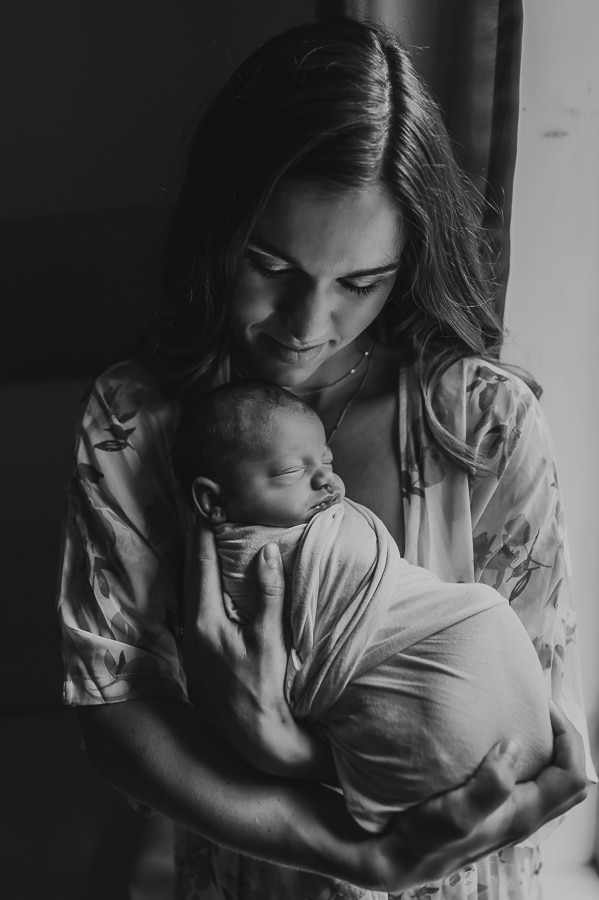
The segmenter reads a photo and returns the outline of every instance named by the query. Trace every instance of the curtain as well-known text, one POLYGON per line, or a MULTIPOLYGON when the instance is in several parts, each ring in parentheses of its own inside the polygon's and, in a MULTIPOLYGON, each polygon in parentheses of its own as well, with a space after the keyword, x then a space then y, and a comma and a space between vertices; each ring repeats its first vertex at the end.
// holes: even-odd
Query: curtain
POLYGON ((513 181, 516 155, 519 102, 519 85, 523 16, 522 0, 315 0, 316 18, 327 19, 343 16, 379 21, 398 33, 412 53, 416 66, 431 88, 442 109, 459 160, 485 201, 484 221, 497 262, 497 309, 503 315, 509 269, 510 227, 513 181))

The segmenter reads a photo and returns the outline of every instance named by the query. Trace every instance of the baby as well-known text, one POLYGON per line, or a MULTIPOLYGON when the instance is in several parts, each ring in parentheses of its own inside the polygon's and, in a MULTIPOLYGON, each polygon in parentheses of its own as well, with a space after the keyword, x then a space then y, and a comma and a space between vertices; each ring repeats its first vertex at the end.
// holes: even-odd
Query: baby
POLYGON ((365 507, 346 499, 343 481, 333 473, 333 460, 320 419, 310 408, 284 389, 250 382, 229 383, 202 395, 183 417, 173 455, 175 469, 196 510, 214 527, 226 591, 232 600, 232 616, 240 622, 252 615, 254 596, 253 559, 267 541, 280 546, 286 578, 286 613, 292 646, 285 685, 287 699, 295 716, 316 726, 330 743, 348 809, 361 826, 370 831, 381 831, 395 812, 466 781, 493 744, 509 735, 521 743, 520 781, 534 776, 551 758, 552 742, 546 689, 539 662, 526 631, 504 597, 485 584, 444 584, 434 575, 405 561, 384 524, 365 507))

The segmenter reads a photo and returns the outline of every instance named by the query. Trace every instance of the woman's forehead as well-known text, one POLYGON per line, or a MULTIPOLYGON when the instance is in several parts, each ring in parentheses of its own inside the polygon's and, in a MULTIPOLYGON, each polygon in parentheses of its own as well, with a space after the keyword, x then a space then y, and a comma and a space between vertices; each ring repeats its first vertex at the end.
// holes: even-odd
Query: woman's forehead
POLYGON ((252 240, 259 248, 315 274, 338 269, 342 274, 387 266, 399 261, 403 240, 403 220, 400 212, 385 188, 379 185, 372 185, 362 189, 333 191, 311 183, 288 180, 280 183, 272 195, 256 226, 252 240))

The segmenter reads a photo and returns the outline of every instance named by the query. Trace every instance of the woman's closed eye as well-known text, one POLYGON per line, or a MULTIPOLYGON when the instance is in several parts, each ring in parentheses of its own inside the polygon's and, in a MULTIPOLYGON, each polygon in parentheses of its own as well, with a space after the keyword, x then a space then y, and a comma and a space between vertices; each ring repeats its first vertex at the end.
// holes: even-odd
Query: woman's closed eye
POLYGON ((348 290, 352 293, 358 296, 367 296, 377 291, 382 286, 383 281, 379 279, 375 281, 359 284, 355 282, 339 279, 340 283, 348 290))
POLYGON ((246 249, 246 257, 251 268, 257 273, 266 278, 280 278, 294 272, 293 267, 283 262, 279 263, 270 262, 266 262, 266 259, 254 251, 246 249))
MULTIPOLYGON (((285 263, 266 262, 265 258, 257 252, 247 249, 246 256, 251 269, 264 278, 273 279, 280 279, 289 277, 298 273, 295 268, 285 263)), ((384 281, 379 278, 374 281, 366 282, 351 281, 340 277, 337 282, 345 289, 357 296, 363 297, 375 292, 383 285, 384 281)))

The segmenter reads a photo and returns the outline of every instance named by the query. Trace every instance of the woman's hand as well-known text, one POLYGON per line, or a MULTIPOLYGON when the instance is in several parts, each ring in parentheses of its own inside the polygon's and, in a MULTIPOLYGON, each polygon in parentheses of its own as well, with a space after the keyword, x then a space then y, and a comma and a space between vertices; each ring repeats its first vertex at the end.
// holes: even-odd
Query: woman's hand
MULTIPOLYGON (((253 623, 235 624, 227 614, 228 597, 223 595, 217 554, 212 533, 202 528, 198 534, 192 577, 188 579, 184 641, 184 663, 192 700, 217 722, 230 741, 251 765, 274 774, 334 781, 332 760, 325 745, 295 722, 284 698, 283 687, 287 661, 282 621, 284 579, 278 548, 270 544, 261 551, 257 565, 261 596, 253 623)), ((395 891, 445 877, 470 862, 523 839, 585 798, 587 792, 582 741, 575 728, 554 704, 551 713, 554 736, 554 760, 532 781, 516 784, 518 749, 508 745, 492 749, 468 783, 396 816, 391 827, 383 834, 362 837, 338 836, 336 852, 351 868, 354 880, 365 887, 395 891), (346 841, 347 852, 340 849, 346 841)), ((326 854, 326 841, 323 837, 320 852, 326 854)))
POLYGON ((375 844, 373 855, 377 884, 384 890, 392 890, 405 879, 406 854, 415 861, 411 874, 419 884, 440 878, 492 852, 523 840, 547 822, 557 817, 584 799, 588 791, 583 744, 578 732, 556 705, 551 703, 551 718, 554 735, 554 756, 551 764, 541 771, 535 780, 516 784, 519 747, 511 742, 504 742, 491 750, 473 777, 463 786, 432 799, 397 816, 392 827, 375 844), (421 880, 417 873, 420 866, 422 870, 421 880))
POLYGON ((183 644, 184 664, 191 701, 215 721, 241 755, 256 767, 270 774, 310 778, 336 784, 336 775, 328 746, 295 722, 284 696, 284 684, 287 662, 283 625, 284 578, 280 554, 277 545, 268 544, 260 551, 257 564, 258 592, 256 612, 252 622, 240 623, 232 618, 230 599, 223 593, 218 558, 214 538, 209 529, 200 525, 197 530, 191 569, 186 580, 185 619, 183 644))

